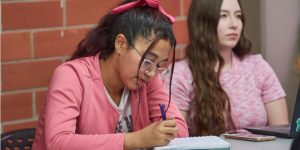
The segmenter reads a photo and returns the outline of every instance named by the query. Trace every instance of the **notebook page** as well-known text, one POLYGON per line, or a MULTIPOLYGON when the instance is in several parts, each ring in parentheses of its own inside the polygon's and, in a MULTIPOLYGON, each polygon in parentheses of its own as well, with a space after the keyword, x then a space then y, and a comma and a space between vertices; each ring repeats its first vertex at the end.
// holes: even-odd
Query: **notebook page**
POLYGON ((229 143, 220 138, 216 136, 203 136, 201 137, 196 137, 180 138, 176 138, 172 140, 171 141, 168 145, 160 147, 155 147, 154 150, 158 150, 175 149, 229 149, 230 145, 229 143))

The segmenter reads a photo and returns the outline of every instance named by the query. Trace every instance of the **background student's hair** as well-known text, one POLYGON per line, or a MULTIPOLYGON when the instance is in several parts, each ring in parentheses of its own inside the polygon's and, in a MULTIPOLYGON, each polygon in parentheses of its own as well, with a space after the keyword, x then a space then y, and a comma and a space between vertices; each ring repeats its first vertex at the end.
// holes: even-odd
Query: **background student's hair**
MULTIPOLYGON (((189 64, 193 77, 193 83, 195 95, 192 101, 191 107, 189 114, 192 118, 192 122, 190 134, 193 135, 200 135, 221 134, 230 129, 235 130, 235 126, 231 117, 230 102, 227 94, 221 86, 219 79, 222 67, 224 66, 224 60, 219 52, 219 44, 217 30, 220 17, 220 10, 223 0, 193 0, 190 6, 188 15, 189 43, 187 47, 187 56, 189 60, 189 64), (215 70, 215 66, 218 66, 216 74, 215 70)), ((241 34, 240 40, 235 48, 233 48, 233 52, 241 59, 245 56, 250 53, 251 47, 251 43, 245 36, 243 27, 241 34)), ((241 18, 244 28, 245 24, 245 18, 242 11, 241 18)))
MULTIPOLYGON (((142 7, 135 7, 134 9, 130 9, 120 13, 114 13, 110 12, 103 17, 95 28, 90 31, 86 36, 78 45, 77 50, 73 54, 70 60, 72 60, 83 57, 95 55, 100 52, 99 56, 103 59, 107 58, 112 54, 115 49, 115 39, 118 34, 122 34, 127 38, 128 46, 133 47, 135 41, 138 36, 142 37, 149 40, 154 33, 155 36, 152 42, 142 57, 138 67, 140 67, 144 59, 147 54, 160 39, 169 40, 171 46, 173 50, 172 55, 172 61, 173 61, 171 69, 170 84, 171 85, 173 70, 174 70, 175 52, 176 42, 171 25, 173 20, 169 20, 171 19, 165 16, 167 15, 162 13, 160 8, 153 8, 149 7, 151 5, 147 5, 142 7), (158 9, 161 11, 156 11, 158 9)), ((120 6, 135 0, 128 0, 118 5, 120 6)), ((151 3, 151 0, 146 0, 147 3, 151 3)), ((169 88, 169 93, 171 93, 171 88, 169 88)), ((170 100, 171 95, 169 97, 169 104, 170 100)))

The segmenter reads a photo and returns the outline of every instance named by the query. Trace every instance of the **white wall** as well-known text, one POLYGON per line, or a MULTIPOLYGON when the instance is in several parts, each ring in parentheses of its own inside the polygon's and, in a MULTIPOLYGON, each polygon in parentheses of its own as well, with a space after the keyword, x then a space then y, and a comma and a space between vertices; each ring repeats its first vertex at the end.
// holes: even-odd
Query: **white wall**
POLYGON ((267 60, 270 64, 274 70, 282 84, 287 94, 287 98, 289 111, 290 121, 293 113, 295 99, 299 81, 299 74, 297 74, 295 67, 295 60, 300 51, 300 0, 261 0, 261 22, 262 52, 267 60))

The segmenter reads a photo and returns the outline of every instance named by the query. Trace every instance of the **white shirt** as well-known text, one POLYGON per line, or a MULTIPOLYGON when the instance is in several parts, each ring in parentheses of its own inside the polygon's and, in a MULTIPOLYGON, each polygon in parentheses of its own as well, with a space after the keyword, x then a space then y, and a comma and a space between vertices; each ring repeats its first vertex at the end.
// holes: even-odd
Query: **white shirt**
POLYGON ((131 132, 133 131, 132 122, 132 115, 130 102, 128 98, 129 94, 129 90, 126 88, 124 88, 123 92, 119 106, 116 105, 116 104, 111 97, 107 91, 105 87, 104 87, 106 95, 107 95, 109 102, 112 106, 113 108, 119 112, 119 117, 118 122, 116 126, 116 133, 126 133, 131 132))

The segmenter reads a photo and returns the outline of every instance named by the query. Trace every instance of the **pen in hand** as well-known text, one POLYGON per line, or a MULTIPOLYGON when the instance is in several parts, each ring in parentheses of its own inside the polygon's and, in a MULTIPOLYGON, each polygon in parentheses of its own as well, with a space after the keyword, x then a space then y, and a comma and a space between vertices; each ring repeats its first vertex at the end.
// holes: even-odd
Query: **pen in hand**
POLYGON ((166 116, 165 105, 163 104, 159 104, 160 109, 162 118, 162 120, 166 120, 166 116))

